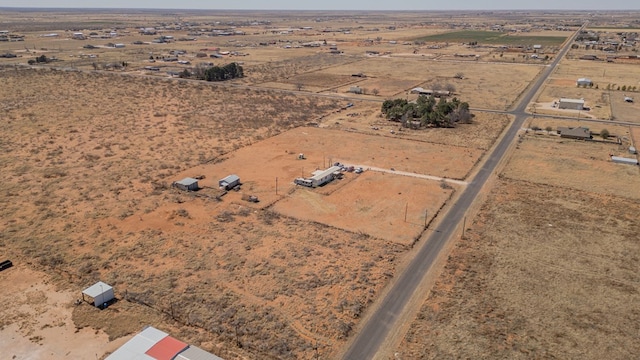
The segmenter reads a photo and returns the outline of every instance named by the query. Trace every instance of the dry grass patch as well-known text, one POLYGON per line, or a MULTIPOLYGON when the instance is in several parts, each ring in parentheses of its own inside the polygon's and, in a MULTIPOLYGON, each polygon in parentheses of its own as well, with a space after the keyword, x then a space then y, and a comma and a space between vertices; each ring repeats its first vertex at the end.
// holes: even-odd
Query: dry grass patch
POLYGON ((449 258, 447 265, 397 352, 402 359, 479 358, 499 358, 522 359, 538 358, 627 359, 640 351, 635 335, 639 330, 640 319, 636 309, 640 306, 638 264, 640 222, 633 214, 640 210, 640 202, 634 200, 521 181, 499 181, 465 238, 459 241, 449 258))
POLYGON ((640 186, 637 180, 640 172, 637 166, 626 165, 613 163, 609 157, 610 153, 618 154, 627 149, 620 149, 618 144, 581 141, 543 135, 529 135, 521 138, 518 148, 513 155, 503 174, 507 178, 532 182, 545 185, 550 188, 557 187, 568 188, 634 199, 640 198, 640 186))

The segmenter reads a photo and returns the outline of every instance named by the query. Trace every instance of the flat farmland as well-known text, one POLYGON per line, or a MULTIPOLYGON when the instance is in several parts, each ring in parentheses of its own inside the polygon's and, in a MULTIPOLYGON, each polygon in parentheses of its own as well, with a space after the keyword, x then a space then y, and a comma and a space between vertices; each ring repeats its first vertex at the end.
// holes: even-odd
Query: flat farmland
MULTIPOLYGON (((379 89, 381 94, 394 94, 403 92, 417 86, 430 87, 436 84, 443 86, 451 83, 456 89, 456 96, 469 103, 472 107, 494 109, 506 109, 525 88, 529 81, 533 80, 543 67, 539 65, 512 65, 496 63, 467 63, 430 61, 421 59, 373 57, 357 63, 327 68, 323 73, 344 75, 362 72, 366 75, 375 79, 375 86, 379 89), (460 80, 453 77, 458 73, 464 73, 464 79, 460 80)), ((350 87, 346 86, 338 90, 345 93, 350 87)), ((371 89, 374 85, 366 86, 371 89)))
POLYGON ((440 182, 371 171, 366 171, 352 179, 342 180, 328 184, 322 189, 297 188, 295 192, 274 206, 272 210, 291 217, 319 222, 350 231, 369 235, 374 237, 368 241, 380 241, 378 239, 410 246, 421 234, 427 222, 434 218, 454 191, 450 186, 443 187, 440 182), (330 194, 324 194, 318 190, 328 190, 330 194), (344 185, 338 183, 342 181, 349 181, 344 185))
POLYGON ((536 44, 551 46, 560 46, 567 38, 566 34, 560 35, 556 33, 550 34, 541 34, 540 36, 526 35, 511 36, 510 34, 501 32, 490 31, 464 30, 462 31, 455 31, 421 37, 417 39, 421 41, 438 42, 460 42, 462 43, 477 42, 481 44, 516 45, 525 45, 532 46, 536 44))

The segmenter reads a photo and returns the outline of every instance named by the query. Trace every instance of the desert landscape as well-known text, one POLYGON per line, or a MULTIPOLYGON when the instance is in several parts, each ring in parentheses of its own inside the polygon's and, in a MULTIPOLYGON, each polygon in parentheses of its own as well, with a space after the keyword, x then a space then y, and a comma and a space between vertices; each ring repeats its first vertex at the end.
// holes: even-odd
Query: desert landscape
POLYGON ((0 261, 11 259, 13 266, 0 272, 4 307, 0 312, 0 348, 13 359, 105 358, 148 324, 225 359, 341 359, 397 280, 483 168, 520 113, 513 110, 565 46, 571 47, 526 108, 528 115, 507 153, 466 215, 463 235, 458 231, 425 278, 433 279, 416 290, 393 342, 381 349, 378 358, 401 359, 481 357, 627 358, 637 353, 638 263, 638 166, 614 163, 611 155, 635 159, 640 131, 633 95, 640 90, 635 54, 640 37, 631 43, 633 13, 614 17, 597 13, 582 29, 585 12, 510 14, 433 13, 427 23, 422 14, 349 12, 166 11, 66 10, 52 11, 0 9, 0 78, 0 130, 0 261), (380 108, 386 99, 416 100, 420 91, 445 91, 469 105, 473 118, 448 128, 408 126, 386 119, 380 108), (82 290, 101 280, 115 288, 115 300, 102 310, 82 300, 82 290), (196 74, 210 67, 242 66, 243 76, 219 82, 199 80, 196 74), (343 169, 324 185, 310 188, 293 182, 339 163, 343 169), (626 40, 615 56, 580 40, 566 42, 574 34, 590 37, 593 31, 602 41, 626 40), (583 110, 553 107, 560 98, 583 98, 583 110), (566 137, 562 129, 588 127, 589 141, 566 137), (197 191, 183 191, 174 184, 183 179, 197 179, 197 191), (222 189, 219 180, 234 173, 241 185, 222 189), (588 76, 594 84, 578 87, 575 80, 588 76), (585 60, 596 50, 603 60, 585 60))

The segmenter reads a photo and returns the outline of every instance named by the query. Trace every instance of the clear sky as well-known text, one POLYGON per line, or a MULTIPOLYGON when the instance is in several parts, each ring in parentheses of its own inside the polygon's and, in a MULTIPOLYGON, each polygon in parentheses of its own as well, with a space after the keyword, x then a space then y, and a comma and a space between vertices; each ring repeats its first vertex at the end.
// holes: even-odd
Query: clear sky
POLYGON ((293 10, 518 10, 525 9, 572 10, 625 10, 640 9, 640 1, 636 0, 492 0, 457 0, 453 1, 435 0, 324 0, 319 1, 295 0, 150 0, 0 0, 0 7, 36 7, 59 8, 143 8, 158 9, 162 8, 173 9, 220 9, 293 10))

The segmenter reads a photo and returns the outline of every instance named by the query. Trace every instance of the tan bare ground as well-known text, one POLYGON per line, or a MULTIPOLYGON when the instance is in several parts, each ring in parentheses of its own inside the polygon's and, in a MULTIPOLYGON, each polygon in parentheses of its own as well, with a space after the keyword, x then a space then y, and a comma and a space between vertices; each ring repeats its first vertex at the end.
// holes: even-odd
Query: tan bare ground
MULTIPOLYGON (((221 163, 208 165, 178 175, 202 172, 213 175, 211 181, 215 181, 229 173, 237 172, 241 179, 254 182, 258 193, 268 193, 273 191, 275 178, 279 177, 281 186, 286 190, 297 176, 309 176, 312 171, 329 167, 331 163, 339 161, 345 163, 364 166, 378 167, 454 179, 463 179, 482 155, 483 151, 459 146, 451 146, 377 135, 369 135, 352 132, 311 127, 301 127, 241 149, 229 155, 228 160, 221 163), (305 154, 306 160, 297 160, 299 153, 305 154)), ((202 184, 211 184, 205 180, 202 184)))
POLYGON ((1 273, 0 286, 3 290, 0 294, 0 300, 3 306, 0 312, 0 348, 5 359, 50 359, 54 360, 74 358, 81 359, 89 359, 100 357, 106 352, 115 350, 123 341, 110 342, 106 333, 89 328, 77 328, 72 319, 72 311, 76 306, 73 302, 81 297, 80 288, 74 291, 58 289, 47 274, 31 270, 20 261, 16 261, 15 266, 1 273))
POLYGON ((585 105, 589 110, 576 110, 552 108, 548 106, 541 106, 540 109, 536 108, 536 113, 552 114, 556 115, 582 117, 587 117, 601 119, 609 119, 611 113, 609 105, 609 94, 601 89, 589 88, 579 88, 574 85, 561 86, 553 85, 546 86, 537 98, 536 102, 550 104, 562 98, 585 99, 585 105))
POLYGON ((392 79, 385 77, 381 78, 369 78, 363 79, 357 83, 351 84, 337 88, 336 91, 340 93, 348 93, 351 89, 352 86, 357 86, 361 88, 364 94, 372 95, 376 90, 381 99, 397 96, 400 97, 405 97, 407 92, 418 85, 417 80, 406 80, 392 79))
MULTIPOLYGON (((625 85, 630 86, 639 86, 640 84, 637 79, 632 76, 638 71, 635 67, 628 64, 620 64, 603 61, 577 60, 578 59, 565 58, 557 68, 553 75, 553 78, 565 78, 577 80, 579 78, 585 77, 590 79, 594 82, 594 86, 597 84, 600 90, 605 90, 608 84, 619 86, 625 85)), ((598 53, 603 59, 607 56, 598 53)), ((574 51, 573 49, 570 53, 571 55, 574 51)))
POLYGON ((322 119, 321 127, 354 131, 361 133, 381 135, 445 145, 450 145, 485 150, 489 149, 506 125, 511 121, 509 115, 474 112, 474 117, 471 124, 458 124, 454 129, 440 129, 436 128, 415 130, 404 128, 397 122, 390 121, 381 116, 381 104, 371 104, 362 102, 357 104, 352 108, 330 114, 322 119))
POLYGON ((640 210, 639 200, 523 181, 507 180, 498 182, 464 239, 459 240, 444 270, 402 343, 396 350, 399 359, 488 358, 529 359, 534 358, 628 359, 640 351, 636 336, 640 330, 637 309, 640 304, 638 271, 638 254, 640 250, 637 237, 640 224, 633 214, 640 210))
MULTIPOLYGON (((147 322, 169 330, 182 340, 201 346, 225 358, 313 358, 316 339, 323 355, 331 354, 349 337, 360 316, 394 273, 396 260, 407 248, 390 242, 367 242, 365 236, 294 219, 242 205, 239 192, 226 195, 220 204, 214 197, 195 197, 167 186, 183 175, 206 175, 204 186, 229 172, 238 172, 251 190, 252 177, 239 171, 264 161, 259 156, 278 156, 267 147, 246 155, 251 161, 217 172, 191 172, 231 150, 275 134, 289 126, 307 122, 338 107, 333 101, 284 96, 263 91, 222 90, 206 85, 158 81, 105 75, 45 71, 3 71, 2 105, 5 113, 2 124, 2 170, 3 195, 0 246, 17 264, 29 260, 32 267, 54 273, 59 282, 78 291, 100 279, 114 286, 120 300, 99 317, 85 307, 78 308, 75 324, 104 330, 112 339, 139 331, 147 322), (238 349, 234 335, 236 324, 243 347, 238 349)), ((265 175, 265 183, 255 183, 270 192, 274 178, 265 175)), ((334 136, 348 140, 352 134, 336 131, 334 136)), ((280 146, 292 150, 287 138, 280 146)), ((294 164, 298 149, 289 157, 294 164)), ((313 162, 323 160, 319 151, 313 162)), ((321 134, 330 130, 310 129, 321 134)))
MULTIPOLYGON (((465 63, 438 61, 431 61, 420 59, 377 57, 354 63, 328 68, 322 72, 329 74, 350 74, 362 72, 368 76, 385 80, 390 85, 378 86, 381 94, 389 92, 393 93, 403 88, 408 89, 414 86, 439 84, 445 86, 450 83, 456 88, 456 95, 461 99, 468 102, 472 107, 496 109, 504 109, 513 102, 531 80, 538 74, 542 67, 538 65, 517 65, 486 63, 465 63), (460 80, 453 77, 458 73, 464 73, 464 79, 460 80), (384 90, 386 86, 391 87, 391 91, 384 90), (413 81, 415 85, 406 86, 413 81)), ((349 90, 347 86, 340 91, 349 90)))
POLYGON ((320 189, 299 188, 292 194, 274 206, 274 210, 283 214, 297 218, 316 221, 354 232, 369 234, 373 237, 406 245, 410 245, 418 238, 427 222, 433 219, 452 193, 452 188, 443 188, 439 182, 370 171, 366 171, 352 179, 345 179, 333 182, 320 189), (343 186, 340 182, 350 181, 343 186))
POLYGON ((539 97, 539 101, 543 102, 556 100, 560 97, 579 98, 584 98, 587 106, 591 108, 590 113, 598 118, 605 119, 611 118, 616 120, 630 122, 638 122, 637 112, 640 108, 636 103, 628 103, 624 101, 625 96, 639 98, 640 84, 633 75, 637 72, 637 67, 627 64, 598 61, 576 60, 565 59, 558 68, 549 83, 551 86, 546 87, 539 97), (595 85, 591 88, 577 88, 575 81, 584 77, 591 79, 595 85), (624 85, 625 90, 621 90, 624 85), (635 90, 631 90, 635 86, 635 90))
POLYGON ((523 137, 509 164, 503 174, 508 178, 539 183, 551 187, 555 186, 605 194, 634 199, 640 198, 640 186, 637 180, 640 175, 640 170, 637 166, 633 166, 613 163, 609 158, 609 154, 618 154, 627 149, 621 149, 618 144, 589 142, 553 137, 531 135, 523 137))
POLYGON ((632 127, 630 132, 630 136, 631 146, 634 146, 637 150, 640 146, 640 128, 636 127, 632 127))

